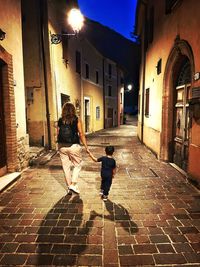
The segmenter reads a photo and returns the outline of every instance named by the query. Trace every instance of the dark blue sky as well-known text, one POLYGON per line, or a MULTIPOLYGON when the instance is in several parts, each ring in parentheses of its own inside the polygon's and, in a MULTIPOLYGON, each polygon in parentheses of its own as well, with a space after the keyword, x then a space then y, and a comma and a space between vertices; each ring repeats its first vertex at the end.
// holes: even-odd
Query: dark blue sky
POLYGON ((133 32, 134 28, 135 18, 135 14, 136 4, 137 0, 78 0, 79 5, 80 9, 83 14, 83 15, 104 25, 107 26, 112 29, 121 34, 125 37, 129 39, 133 40, 130 36, 130 32, 133 32))

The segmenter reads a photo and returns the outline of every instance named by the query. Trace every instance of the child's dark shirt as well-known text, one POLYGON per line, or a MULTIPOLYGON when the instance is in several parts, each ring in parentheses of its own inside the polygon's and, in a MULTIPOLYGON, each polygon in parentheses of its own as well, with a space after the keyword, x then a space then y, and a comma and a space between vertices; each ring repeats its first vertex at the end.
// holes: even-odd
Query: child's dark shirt
POLYGON ((117 168, 116 167, 116 161, 112 158, 105 156, 103 156, 97 159, 98 162, 102 162, 101 173, 101 177, 105 177, 112 178, 113 174, 113 169, 117 168))

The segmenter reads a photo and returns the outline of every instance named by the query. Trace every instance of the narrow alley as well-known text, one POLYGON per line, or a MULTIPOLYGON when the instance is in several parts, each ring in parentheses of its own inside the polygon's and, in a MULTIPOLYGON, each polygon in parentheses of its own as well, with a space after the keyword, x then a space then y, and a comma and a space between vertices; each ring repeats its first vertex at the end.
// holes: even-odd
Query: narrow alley
POLYGON ((199 191, 194 187, 175 169, 167 163, 159 162, 154 155, 144 146, 138 140, 136 132, 136 124, 128 120, 126 125, 122 125, 117 128, 103 130, 87 136, 89 147, 95 156, 104 155, 104 149, 107 144, 115 145, 115 152, 114 156, 117 162, 118 170, 113 182, 108 201, 103 203, 98 194, 100 182, 100 163, 94 163, 83 150, 84 161, 80 176, 80 195, 67 195, 65 182, 59 156, 55 155, 47 164, 26 169, 18 180, 1 194, 0 201, 0 266, 106 266, 113 267, 128 266, 200 266, 200 198, 199 191))

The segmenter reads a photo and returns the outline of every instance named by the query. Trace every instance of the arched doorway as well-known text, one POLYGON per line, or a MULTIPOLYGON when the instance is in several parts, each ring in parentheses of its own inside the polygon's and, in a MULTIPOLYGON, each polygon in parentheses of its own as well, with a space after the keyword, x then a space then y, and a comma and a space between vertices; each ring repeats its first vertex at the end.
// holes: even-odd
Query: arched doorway
POLYGON ((176 84, 174 92, 174 110, 173 129, 172 146, 173 144, 172 153, 172 161, 179 167, 185 171, 187 171, 188 162, 189 140, 189 94, 191 86, 191 65, 189 59, 186 57, 182 57, 181 64, 177 68, 178 73, 177 74, 176 84))
POLYGON ((189 138, 189 104, 188 100, 194 71, 194 61, 193 54, 191 48, 187 42, 177 37, 175 40, 174 46, 172 49, 167 61, 164 77, 163 92, 162 122, 161 142, 160 157, 162 160, 169 161, 174 163, 182 169, 187 171, 188 154, 189 138))

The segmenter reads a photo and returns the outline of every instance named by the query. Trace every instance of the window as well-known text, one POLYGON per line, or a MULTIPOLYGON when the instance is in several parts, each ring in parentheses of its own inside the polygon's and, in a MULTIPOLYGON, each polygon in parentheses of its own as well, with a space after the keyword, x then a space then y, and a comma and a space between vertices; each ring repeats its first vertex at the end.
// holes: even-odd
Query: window
POLYGON ((112 74, 112 65, 110 63, 108 66, 108 70, 109 78, 111 78, 112 74))
POLYGON ((61 93, 61 108, 66 102, 70 102, 70 97, 71 96, 67 95, 61 93))
POLYGON ((162 63, 162 59, 160 59, 157 64, 156 69, 157 67, 157 74, 158 76, 161 72, 162 63))
POLYGON ((89 79, 89 66, 86 62, 85 67, 85 78, 88 79, 89 79))
POLYGON ((123 95, 124 94, 120 93, 120 104, 122 104, 123 95))
POLYGON ((154 7, 151 7, 150 10, 149 18, 148 33, 148 39, 149 43, 152 43, 153 42, 154 30, 154 7))
POLYGON ((173 9, 177 4, 180 0, 165 0, 165 13, 167 14, 171 13, 173 9))
POLYGON ((112 96, 112 86, 110 84, 108 87, 108 96, 112 96))
POLYGON ((191 70, 191 66, 190 62, 188 58, 185 58, 179 70, 178 76, 176 84, 176 86, 179 86, 184 84, 191 83, 192 77, 191 79, 192 74, 191 70))
POLYGON ((99 120, 100 118, 100 106, 97 106, 96 109, 96 119, 99 120))
POLYGON ((149 98, 150 90, 148 87, 145 92, 145 116, 148 117, 149 117, 149 98))
POLYGON ((78 51, 76 51, 76 72, 80 74, 81 74, 81 53, 78 51))
POLYGON ((100 83, 99 82, 99 73, 100 72, 96 71, 96 84, 100 83))

